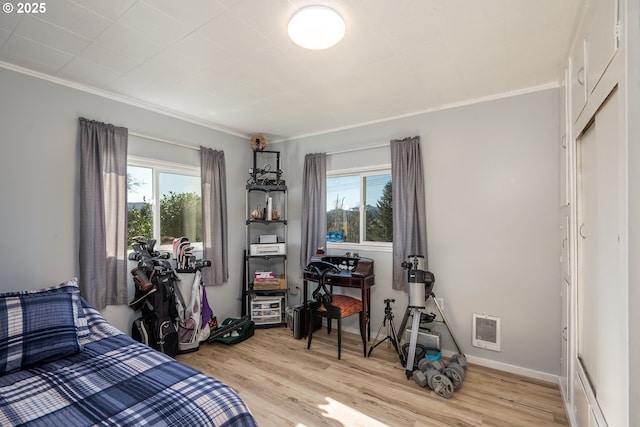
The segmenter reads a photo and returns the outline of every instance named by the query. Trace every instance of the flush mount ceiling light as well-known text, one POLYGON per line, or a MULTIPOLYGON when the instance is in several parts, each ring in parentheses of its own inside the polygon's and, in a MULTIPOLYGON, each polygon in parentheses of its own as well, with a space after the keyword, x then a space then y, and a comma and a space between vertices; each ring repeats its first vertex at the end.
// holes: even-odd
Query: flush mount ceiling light
POLYGON ((335 45, 342 39, 345 33, 345 23, 341 16, 333 9, 323 6, 307 6, 297 11, 290 21, 288 27, 288 32, 289 36, 295 43, 304 48, 314 50, 326 49, 335 45))

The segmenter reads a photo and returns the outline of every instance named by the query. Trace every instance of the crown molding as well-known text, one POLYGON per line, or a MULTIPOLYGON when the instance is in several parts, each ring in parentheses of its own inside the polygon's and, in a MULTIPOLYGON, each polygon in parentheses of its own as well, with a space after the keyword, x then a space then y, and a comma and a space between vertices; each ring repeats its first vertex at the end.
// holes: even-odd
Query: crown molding
POLYGON ((500 93, 451 103, 424 110, 384 118, 331 129, 310 133, 304 134, 272 141, 272 143, 284 142, 292 140, 323 135, 332 133, 386 122, 445 110, 486 102, 537 92, 560 87, 560 82, 556 81, 540 85, 500 93))
POLYGON ((176 119, 224 133, 230 135, 249 139, 249 135, 212 122, 205 121, 189 115, 166 109, 129 97, 105 90, 100 89, 87 85, 71 81, 44 73, 32 70, 2 61, 0 61, 0 68, 2 68, 60 85, 129 105, 176 119))
MULTIPOLYGON (((22 67, 2 61, 0 61, 0 67, 46 81, 119 102, 170 117, 237 137, 250 138, 248 134, 188 115, 149 104, 136 99, 93 87, 22 67)), ((560 87, 559 81, 534 86, 446 104, 432 108, 370 121, 362 122, 350 125, 273 140, 272 143, 277 143, 323 135, 410 117, 486 102, 537 92, 560 87)))

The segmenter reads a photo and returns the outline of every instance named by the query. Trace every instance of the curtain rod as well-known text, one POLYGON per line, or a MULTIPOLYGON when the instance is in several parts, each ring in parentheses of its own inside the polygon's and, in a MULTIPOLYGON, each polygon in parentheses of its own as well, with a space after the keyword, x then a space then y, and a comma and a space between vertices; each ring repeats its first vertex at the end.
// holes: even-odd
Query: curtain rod
POLYGON ((128 135, 134 136, 167 144, 177 146, 184 148, 200 151, 200 148, 164 139, 134 132, 128 131, 128 135))
POLYGON ((390 145, 390 144, 391 143, 387 142, 386 143, 382 143, 375 145, 356 147, 342 150, 327 152, 326 155, 331 155, 340 154, 358 151, 366 150, 376 148, 386 147, 390 145))

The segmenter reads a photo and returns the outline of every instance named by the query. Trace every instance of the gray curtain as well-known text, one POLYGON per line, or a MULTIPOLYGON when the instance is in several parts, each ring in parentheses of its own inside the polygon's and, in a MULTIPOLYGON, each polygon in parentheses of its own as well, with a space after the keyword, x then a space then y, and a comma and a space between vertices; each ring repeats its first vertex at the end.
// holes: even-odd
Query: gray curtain
POLYGON ((80 186, 79 285, 81 292, 85 299, 98 310, 102 310, 108 305, 128 304, 127 267, 127 154, 128 129, 80 118, 80 139, 81 149, 80 186))
POLYGON ((304 163, 302 195, 302 205, 300 263, 301 270, 308 265, 312 256, 316 255, 318 247, 322 246, 326 248, 326 153, 317 153, 315 154, 306 154, 304 163))
POLYGON ((218 285, 227 281, 229 276, 228 269, 227 195, 226 190, 226 169, 224 152, 200 146, 202 191, 203 239, 204 252, 203 259, 211 261, 212 266, 202 270, 205 285, 218 285))
POLYGON ((393 289, 407 290, 406 273, 401 264, 410 255, 424 255, 425 262, 428 266, 425 194, 422 161, 420 149, 420 138, 417 136, 400 140, 392 140, 390 145, 391 149, 393 225, 393 262, 392 285, 393 289))

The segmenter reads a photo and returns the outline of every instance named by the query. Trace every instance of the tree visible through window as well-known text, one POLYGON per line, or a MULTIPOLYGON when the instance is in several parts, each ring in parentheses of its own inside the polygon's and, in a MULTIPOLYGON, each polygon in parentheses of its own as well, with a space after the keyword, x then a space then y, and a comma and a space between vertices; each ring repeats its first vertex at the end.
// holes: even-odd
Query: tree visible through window
POLYGON ((327 243, 368 243, 392 242, 392 220, 391 175, 388 170, 381 171, 331 176, 327 178, 327 243))
POLYGON ((159 172, 159 168, 129 165, 127 176, 128 202, 128 242, 130 247, 133 237, 142 236, 155 239, 161 244, 171 244, 174 238, 185 236, 192 242, 202 242, 202 222, 201 185, 199 176, 168 172, 159 172), (154 197, 159 197, 158 208, 154 203, 154 197))
MULTIPOLYGON (((368 204, 365 212, 366 218, 365 241, 386 242, 393 242, 392 201, 391 182, 389 179, 384 185, 382 194, 375 202, 375 208, 368 204)), ((367 188, 365 183, 365 189, 367 188)), ((365 181, 366 184, 366 176, 365 181)))
MULTIPOLYGON (((130 173, 132 167, 129 165, 127 175, 128 207, 128 246, 130 249, 134 237, 138 236, 153 237, 153 209, 149 199, 143 194, 141 201, 132 201, 132 195, 140 191, 141 187, 145 186, 147 182, 151 182, 152 178, 151 169, 145 168, 137 168, 142 175, 146 177, 148 171, 148 181, 140 177, 135 177, 130 173)), ((139 199, 133 197, 134 200, 139 199)))

